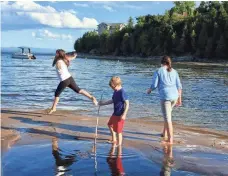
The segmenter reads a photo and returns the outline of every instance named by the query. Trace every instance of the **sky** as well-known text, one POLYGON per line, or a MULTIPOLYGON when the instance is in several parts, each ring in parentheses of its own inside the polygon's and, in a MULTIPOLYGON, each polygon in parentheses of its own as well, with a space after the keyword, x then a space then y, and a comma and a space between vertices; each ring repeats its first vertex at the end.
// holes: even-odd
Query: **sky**
POLYGON ((76 39, 82 36, 85 32, 96 29, 98 24, 102 22, 113 23, 126 23, 130 16, 136 21, 134 17, 150 14, 152 15, 161 14, 173 7, 173 2, 169 1, 131 1, 133 2, 125 1, 67 1, 16 1, 6 2, 1 2, 1 47, 14 47, 23 46, 41 48, 47 48, 56 49, 61 48, 67 50, 73 50, 74 43, 76 39))

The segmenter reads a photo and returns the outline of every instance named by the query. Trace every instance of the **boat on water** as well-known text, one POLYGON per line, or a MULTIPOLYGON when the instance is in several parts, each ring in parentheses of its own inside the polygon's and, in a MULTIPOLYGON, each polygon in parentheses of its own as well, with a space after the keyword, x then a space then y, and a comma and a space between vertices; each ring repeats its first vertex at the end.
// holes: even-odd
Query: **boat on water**
POLYGON ((25 59, 36 59, 35 55, 31 53, 31 49, 27 47, 17 47, 22 50, 20 51, 22 52, 19 52, 12 54, 12 58, 25 59))

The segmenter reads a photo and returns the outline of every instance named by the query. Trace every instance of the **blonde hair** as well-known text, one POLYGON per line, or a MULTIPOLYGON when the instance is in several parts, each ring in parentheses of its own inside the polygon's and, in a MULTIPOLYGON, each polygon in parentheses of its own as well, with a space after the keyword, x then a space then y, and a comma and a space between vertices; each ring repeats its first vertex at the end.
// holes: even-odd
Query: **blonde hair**
POLYGON ((117 76, 113 76, 110 80, 109 82, 109 86, 112 87, 120 86, 122 83, 121 79, 119 79, 121 78, 117 76))

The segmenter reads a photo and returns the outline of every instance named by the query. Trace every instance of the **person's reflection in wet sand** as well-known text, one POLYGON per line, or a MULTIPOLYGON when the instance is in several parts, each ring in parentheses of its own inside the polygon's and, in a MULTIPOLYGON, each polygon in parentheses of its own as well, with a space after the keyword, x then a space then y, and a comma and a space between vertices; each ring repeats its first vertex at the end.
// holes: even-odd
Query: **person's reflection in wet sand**
POLYGON ((160 176, 170 176, 171 174, 172 168, 174 165, 173 153, 172 149, 172 145, 164 145, 163 150, 164 154, 162 167, 160 172, 160 176))
POLYGON ((60 176, 65 175, 66 172, 70 171, 70 169, 68 167, 73 164, 76 160, 76 155, 70 154, 72 155, 69 155, 61 154, 61 149, 59 149, 58 144, 58 139, 55 137, 53 137, 52 140, 52 155, 54 156, 56 165, 56 176, 60 176))
POLYGON ((124 170, 122 162, 122 146, 115 147, 113 144, 110 150, 109 155, 107 158, 107 162, 111 171, 112 176, 121 176, 125 175, 124 172, 124 170), (115 156, 115 151, 117 147, 117 153, 115 156))

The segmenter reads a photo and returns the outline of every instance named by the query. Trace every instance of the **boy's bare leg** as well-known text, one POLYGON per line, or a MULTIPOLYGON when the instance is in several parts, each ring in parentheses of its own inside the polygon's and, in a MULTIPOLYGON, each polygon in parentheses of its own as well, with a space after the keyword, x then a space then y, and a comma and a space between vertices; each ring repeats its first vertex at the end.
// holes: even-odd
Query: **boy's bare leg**
POLYGON ((86 91, 82 89, 79 91, 79 94, 81 94, 87 97, 92 100, 95 105, 98 105, 98 103, 95 97, 90 94, 86 91))
POLYGON ((110 156, 113 156, 115 153, 115 147, 112 146, 110 152, 110 156))
POLYGON ((122 144, 122 133, 118 133, 118 145, 121 146, 122 144))
POLYGON ((54 100, 53 104, 51 108, 48 112, 48 114, 51 114, 56 111, 56 107, 59 101, 59 97, 55 97, 54 100))
POLYGON ((122 146, 120 145, 118 146, 117 155, 118 157, 122 157, 122 146))
POLYGON ((108 126, 112 137, 112 141, 114 144, 117 140, 116 139, 116 134, 111 126, 108 126))

